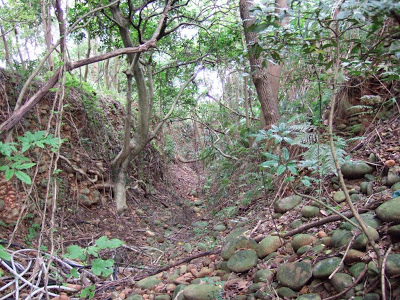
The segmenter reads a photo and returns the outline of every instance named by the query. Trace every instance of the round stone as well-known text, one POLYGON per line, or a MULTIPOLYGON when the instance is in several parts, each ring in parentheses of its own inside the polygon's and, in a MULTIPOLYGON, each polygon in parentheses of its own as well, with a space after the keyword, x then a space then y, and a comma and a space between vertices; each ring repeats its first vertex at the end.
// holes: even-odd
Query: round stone
POLYGON ((345 199, 345 195, 343 191, 338 191, 334 192, 333 196, 333 200, 338 203, 344 202, 346 198, 345 199))
POLYGON ((347 246, 351 240, 353 235, 350 231, 342 229, 337 229, 333 232, 332 237, 332 244, 335 248, 339 248, 345 246, 347 246))
POLYGON ((255 283, 262 282, 266 282, 270 283, 272 280, 274 275, 272 271, 268 269, 262 269, 257 271, 254 277, 254 281, 255 283))
POLYGON ((258 257, 256 251, 249 249, 247 250, 240 250, 236 252, 230 257, 228 261, 227 266, 231 271, 239 273, 244 272, 249 270, 257 265, 258 257))
POLYGON ((386 265, 386 273, 390 276, 399 275, 400 273, 400 254, 389 254, 387 258, 386 265))
MULTIPOLYGON (((332 257, 320 261, 314 266, 313 271, 313 276, 316 278, 322 278, 320 279, 328 278, 332 273, 339 265, 341 261, 341 259, 337 257, 332 257)), ((342 266, 341 266, 340 270, 344 267, 342 266)))
MULTIPOLYGON (((353 281, 351 276, 347 274, 343 273, 337 273, 332 277, 331 282, 332 284, 338 293, 339 293, 345 290, 345 289, 353 284, 353 281)), ((346 293, 346 298, 354 296, 354 289, 352 289, 346 293)))
POLYGON ((387 201, 379 206, 376 210, 376 213, 379 219, 386 222, 391 222, 400 223, 400 197, 398 197, 387 201))
POLYGON ((291 244, 294 250, 295 251, 296 251, 301 247, 307 245, 312 245, 316 238, 314 236, 307 234, 297 234, 293 239, 291 244))
POLYGON ((220 231, 221 232, 226 230, 226 226, 223 224, 218 224, 216 225, 212 228, 216 231, 220 231))
POLYGON ((293 195, 291 196, 276 200, 274 203, 274 211, 277 213, 284 213, 294 208, 301 203, 302 199, 303 198, 297 195, 293 195))
POLYGON ((270 254, 274 252, 280 247, 282 246, 282 241, 280 240, 282 239, 277 236, 267 236, 258 244, 257 249, 257 253, 259 258, 263 258, 270 254))
POLYGON ((318 207, 312 206, 304 206, 301 211, 303 217, 310 218, 314 217, 318 215, 320 211, 318 207))
POLYGON ((280 265, 280 266, 277 272, 277 278, 280 283, 284 286, 288 287, 292 289, 297 290, 304 286, 308 282, 312 275, 311 263, 307 261, 303 261, 299 262, 287 263, 280 265))
POLYGON ((217 286, 215 286, 204 284, 189 284, 183 291, 184 299, 187 300, 202 300, 217 299, 221 296, 222 292, 221 288, 217 286))

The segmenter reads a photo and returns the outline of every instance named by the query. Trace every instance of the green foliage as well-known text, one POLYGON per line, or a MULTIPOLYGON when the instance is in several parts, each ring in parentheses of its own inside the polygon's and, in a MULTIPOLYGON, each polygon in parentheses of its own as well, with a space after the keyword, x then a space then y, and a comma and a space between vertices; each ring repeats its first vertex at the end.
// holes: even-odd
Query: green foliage
POLYGON ((0 160, 0 171, 3 171, 5 175, 5 179, 8 181, 15 175, 18 179, 27 184, 31 184, 32 182, 31 177, 23 171, 30 169, 37 164, 32 162, 29 158, 22 154, 32 148, 41 148, 50 147, 50 151, 56 152, 59 146, 64 140, 60 140, 51 134, 47 134, 46 131, 39 131, 32 133, 28 131, 22 136, 18 137, 18 143, 13 142, 5 143, 0 142, 0 153, 4 158, 4 160, 0 160))
MULTIPOLYGON (((63 256, 70 259, 76 259, 85 262, 90 263, 92 272, 96 275, 106 277, 112 274, 114 265, 114 259, 103 259, 99 257, 101 251, 107 249, 115 249, 122 246, 124 242, 120 240, 115 238, 110 240, 107 236, 103 236, 95 241, 95 245, 84 248, 77 245, 72 245, 67 247, 67 253, 63 256), (92 259, 93 256, 96 259, 92 259)), ((72 269, 70 275, 75 278, 79 275, 76 270, 72 269)))
MULTIPOLYGON (((276 152, 279 148, 278 154, 274 154, 270 152, 263 152, 262 155, 266 160, 261 163, 260 167, 264 168, 270 173, 279 176, 285 173, 291 174, 287 179, 293 181, 299 174, 301 169, 307 169, 318 173, 322 176, 332 173, 336 174, 337 172, 329 143, 324 143, 319 140, 317 134, 308 131, 317 129, 316 127, 308 124, 300 124, 289 126, 283 123, 277 126, 273 126, 268 132, 262 131, 255 135, 257 141, 266 140, 273 140, 279 147, 274 149, 276 152), (288 146, 295 146, 295 145, 306 149, 301 154, 302 159, 298 160, 292 159, 288 146)), ((334 143, 336 150, 336 157, 341 165, 348 159, 345 149, 347 142, 342 138, 334 136, 334 143)), ((315 180, 307 176, 299 179, 305 186, 310 186, 311 182, 315 180)))
POLYGON ((39 223, 33 222, 28 226, 27 232, 28 231, 26 236, 25 239, 27 244, 30 245, 31 245, 33 240, 38 236, 41 226, 39 223))
POLYGON ((86 287, 81 291, 80 296, 82 298, 87 298, 91 299, 94 298, 95 294, 96 285, 95 287, 95 285, 91 285, 91 286, 86 287))
POLYGON ((170 160, 174 159, 175 155, 175 150, 176 144, 170 135, 166 135, 165 138, 165 143, 164 152, 169 160, 170 160))
POLYGON ((1 245, 0 246, 0 259, 8 261, 12 260, 11 259, 11 255, 7 252, 6 252, 5 248, 1 245))

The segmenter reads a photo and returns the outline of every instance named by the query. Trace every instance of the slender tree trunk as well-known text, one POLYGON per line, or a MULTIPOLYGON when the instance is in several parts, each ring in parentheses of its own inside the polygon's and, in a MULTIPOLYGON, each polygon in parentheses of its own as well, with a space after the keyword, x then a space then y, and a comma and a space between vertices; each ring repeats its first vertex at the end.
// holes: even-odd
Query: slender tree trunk
POLYGON ((2 25, 0 21, 0 33, 1 33, 4 46, 5 54, 6 64, 8 68, 12 70, 13 68, 13 66, 11 62, 10 53, 8 46, 7 37, 6 39, 6 34, 2 25))
POLYGON ((106 60, 104 64, 104 76, 106 88, 108 90, 110 89, 110 85, 109 68, 109 61, 111 60, 106 60))
MULTIPOLYGON (((87 37, 88 41, 88 49, 86 55, 87 60, 90 56, 91 52, 91 41, 89 33, 87 37)), ((89 65, 87 65, 85 66, 84 77, 84 82, 87 82, 88 78, 89 69, 89 65)))
POLYGON ((66 26, 64 18, 64 13, 61 6, 61 1, 59 0, 55 0, 54 2, 54 6, 55 12, 58 22, 60 37, 60 45, 61 53, 64 54, 66 49, 66 36, 65 38, 66 30, 66 26))
POLYGON ((112 81, 114 89, 118 92, 118 71, 119 57, 115 57, 113 68, 113 72, 112 81))
POLYGON ((16 43, 18 53, 22 67, 23 70, 26 71, 26 63, 23 56, 19 43, 18 32, 16 27, 14 27, 14 31, 16 43))
MULTIPOLYGON (((279 117, 278 106, 278 97, 280 73, 281 68, 267 63, 267 68, 263 67, 264 59, 255 55, 254 48, 258 41, 258 38, 256 33, 249 31, 249 27, 254 23, 254 19, 250 14, 249 10, 253 6, 253 2, 249 0, 240 0, 240 13, 245 31, 245 37, 249 54, 249 60, 251 65, 252 77, 260 103, 262 111, 261 121, 263 127, 269 127, 277 121, 279 117)), ((277 9, 285 8, 286 0, 276 0, 277 9)))
MULTIPOLYGON (((45 40, 47 51, 50 52, 52 47, 52 43, 51 24, 51 16, 50 7, 46 0, 41 0, 41 6, 42 20, 43 28, 45 35, 45 40)), ((48 58, 49 71, 53 71, 54 69, 54 62, 52 54, 50 54, 48 58)))

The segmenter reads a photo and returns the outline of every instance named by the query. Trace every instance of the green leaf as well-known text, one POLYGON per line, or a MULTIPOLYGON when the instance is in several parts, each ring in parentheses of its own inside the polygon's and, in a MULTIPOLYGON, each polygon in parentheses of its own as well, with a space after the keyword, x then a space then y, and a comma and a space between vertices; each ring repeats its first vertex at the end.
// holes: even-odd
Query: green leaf
POLYGON ((11 255, 7 252, 6 252, 5 248, 1 245, 0 246, 0 259, 7 260, 5 261, 10 261, 11 259, 11 255))
POLYGON ((118 239, 115 239, 109 240, 107 236, 103 236, 96 240, 95 243, 100 249, 105 249, 109 248, 110 249, 117 248, 123 245, 124 243, 124 242, 118 239))
POLYGON ((77 269, 76 268, 72 268, 69 275, 67 276, 70 277, 74 277, 72 278, 77 279, 81 276, 80 275, 77 269))
POLYGON ((279 157, 276 155, 269 152, 265 152, 264 151, 263 156, 271 160, 279 161, 279 157))
POLYGON ((87 249, 87 254, 89 255, 93 255, 94 257, 98 257, 98 251, 101 249, 97 246, 89 246, 87 249))
POLYGON ((27 163, 15 166, 15 168, 20 170, 27 169, 28 169, 36 165, 36 163, 32 163, 34 162, 30 163, 27 163))
POLYGON ((30 149, 31 145, 30 143, 23 142, 22 145, 22 150, 21 148, 22 153, 23 153, 30 149))
POLYGON ((6 181, 9 181, 13 176, 15 172, 15 170, 10 168, 8 168, 5 172, 5 177, 6 181))
POLYGON ((78 259, 82 261, 86 259, 84 249, 77 245, 72 245, 67 247, 67 252, 69 253, 64 254, 64 257, 71 259, 78 259))
POLYGON ((288 161, 290 157, 290 155, 288 150, 285 146, 282 150, 283 154, 282 152, 283 159, 284 161, 288 161))
POLYGON ((287 167, 290 172, 294 175, 298 175, 298 171, 295 165, 288 164, 288 165, 287 167))
POLYGON ((111 274, 112 274, 113 270, 112 268, 114 265, 114 260, 110 259, 104 260, 100 258, 96 258, 98 259, 93 260, 91 264, 92 265, 91 269, 95 275, 101 276, 101 275, 105 277, 111 274))
POLYGON ((273 167, 277 167, 279 163, 277 162, 279 161, 275 161, 271 160, 269 161, 267 161, 260 164, 260 167, 268 168, 273 167))
POLYGON ((19 179, 23 182, 27 184, 31 184, 32 182, 31 177, 27 174, 21 171, 16 171, 15 174, 18 179, 19 179))
POLYGON ((90 299, 92 299, 93 298, 95 294, 95 290, 96 286, 94 285, 90 285, 92 286, 87 287, 82 290, 80 294, 80 298, 83 298, 81 299, 88 297, 90 299))
POLYGON ((302 180, 301 178, 301 182, 307 187, 310 187, 311 186, 311 182, 307 179, 303 178, 302 180))
POLYGON ((276 175, 279 176, 283 174, 286 170, 287 167, 284 165, 279 165, 277 169, 276 175))

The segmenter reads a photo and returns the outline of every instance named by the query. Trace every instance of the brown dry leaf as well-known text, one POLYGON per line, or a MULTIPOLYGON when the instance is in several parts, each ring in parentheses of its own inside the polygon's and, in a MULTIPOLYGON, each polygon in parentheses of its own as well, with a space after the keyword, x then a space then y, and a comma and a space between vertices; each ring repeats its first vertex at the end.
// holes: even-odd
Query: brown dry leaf
POLYGON ((308 288, 308 286, 303 286, 301 290, 299 292, 300 295, 307 294, 310 292, 308 288))
POLYGON ((325 210, 321 209, 320 212, 323 216, 328 216, 327 212, 325 210))

